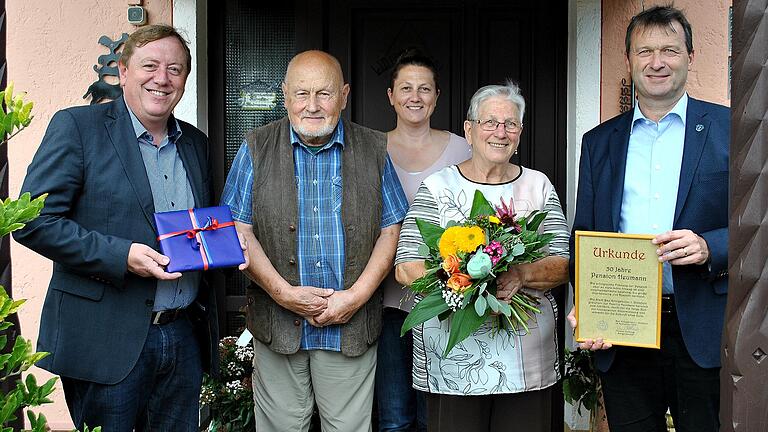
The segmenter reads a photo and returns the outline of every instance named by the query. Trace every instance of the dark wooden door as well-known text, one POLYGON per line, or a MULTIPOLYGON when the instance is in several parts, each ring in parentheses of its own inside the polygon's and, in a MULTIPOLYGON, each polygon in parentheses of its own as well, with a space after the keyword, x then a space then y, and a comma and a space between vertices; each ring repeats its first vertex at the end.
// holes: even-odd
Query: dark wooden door
POLYGON ((551 178, 561 196, 565 197, 566 175, 566 141, 565 137, 567 13, 566 5, 559 2, 435 1, 390 1, 386 3, 349 0, 328 1, 326 25, 316 31, 317 35, 305 39, 326 41, 321 47, 339 58, 351 89, 349 104, 345 114, 351 120, 378 130, 389 130, 395 127, 395 116, 386 96, 392 65, 400 52, 409 47, 417 47, 433 57, 439 68, 441 93, 432 121, 433 127, 450 130, 463 136, 463 124, 470 97, 481 86, 500 83, 510 79, 519 84, 527 103, 520 148, 515 162, 544 172, 551 178))

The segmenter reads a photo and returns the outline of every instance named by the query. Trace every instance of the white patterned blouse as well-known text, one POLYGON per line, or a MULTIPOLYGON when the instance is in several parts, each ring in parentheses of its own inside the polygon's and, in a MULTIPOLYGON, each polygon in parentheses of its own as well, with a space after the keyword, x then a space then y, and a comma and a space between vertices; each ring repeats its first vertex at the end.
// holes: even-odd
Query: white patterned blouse
MULTIPOLYGON (((551 293, 524 288, 527 292, 540 298, 541 313, 529 322, 530 333, 524 335, 510 330, 495 331, 488 322, 443 357, 443 353, 448 337, 449 324, 435 318, 413 329, 413 387, 418 390, 433 393, 460 395, 482 395, 520 392, 547 388, 559 380, 558 353, 560 349, 556 332, 556 319, 557 305, 551 293)), ((475 190, 480 190, 492 205, 499 205, 501 197, 507 202, 512 198, 517 216, 523 216, 534 210, 544 210, 549 212, 539 230, 556 235, 549 246, 548 254, 567 257, 569 232, 555 189, 544 173, 522 167, 520 176, 504 184, 484 184, 471 181, 463 176, 456 165, 441 170, 424 180, 402 225, 395 264, 425 259, 418 252, 419 245, 423 242, 415 222, 416 217, 445 227, 450 220, 463 221, 469 214, 475 190)))

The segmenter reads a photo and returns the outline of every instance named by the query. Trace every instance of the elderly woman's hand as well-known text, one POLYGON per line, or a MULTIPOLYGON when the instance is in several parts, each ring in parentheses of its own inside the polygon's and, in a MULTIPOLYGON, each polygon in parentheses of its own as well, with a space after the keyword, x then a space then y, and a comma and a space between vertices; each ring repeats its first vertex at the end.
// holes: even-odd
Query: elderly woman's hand
POLYGON ((524 273, 520 267, 521 266, 510 266, 508 270, 500 274, 497 278, 497 290, 496 297, 500 300, 509 302, 514 294, 525 285, 525 280, 524 273))

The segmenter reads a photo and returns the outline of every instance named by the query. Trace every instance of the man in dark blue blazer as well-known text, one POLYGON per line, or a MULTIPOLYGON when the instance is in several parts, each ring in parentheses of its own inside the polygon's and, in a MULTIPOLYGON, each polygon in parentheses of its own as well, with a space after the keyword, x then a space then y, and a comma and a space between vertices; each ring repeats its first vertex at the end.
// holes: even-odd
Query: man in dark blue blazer
POLYGON ((159 253, 153 219, 153 212, 209 206, 212 200, 208 140, 200 130, 171 116, 182 95, 191 64, 189 47, 176 30, 167 25, 142 26, 127 39, 119 64, 120 80, 124 96, 110 103, 65 109, 54 115, 21 188, 35 196, 48 193, 42 215, 15 234, 15 240, 54 261, 54 268, 41 317, 38 350, 52 353, 37 364, 61 377, 68 406, 76 426, 101 426, 108 431, 156 430, 198 430, 198 401, 203 371, 216 364, 217 335, 214 296, 199 273, 167 273, 164 268, 170 259, 159 253))
MULTIPOLYGON (((637 106, 632 110, 607 121, 583 136, 574 230, 657 234, 653 241, 664 268, 660 350, 611 346, 600 339, 585 341, 580 348, 596 350, 610 431, 666 432, 665 412, 671 411, 677 431, 718 431, 720 346, 727 292, 729 112, 728 108, 690 98, 685 91, 687 74, 694 57, 691 28, 682 12, 671 7, 654 7, 634 16, 627 30, 626 46, 627 64, 637 92, 637 106)), ((576 322, 571 312, 569 319, 575 328, 576 322)), ((572 242, 572 271, 574 262, 572 242)))

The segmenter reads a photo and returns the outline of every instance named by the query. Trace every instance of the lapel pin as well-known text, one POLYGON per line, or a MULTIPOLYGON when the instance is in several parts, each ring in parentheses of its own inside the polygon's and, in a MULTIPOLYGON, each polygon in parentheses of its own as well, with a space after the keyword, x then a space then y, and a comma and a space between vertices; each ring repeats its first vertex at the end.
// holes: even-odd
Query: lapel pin
POLYGON ((704 128, 705 127, 701 124, 697 124, 695 128, 695 129, 697 132, 701 132, 704 128))

